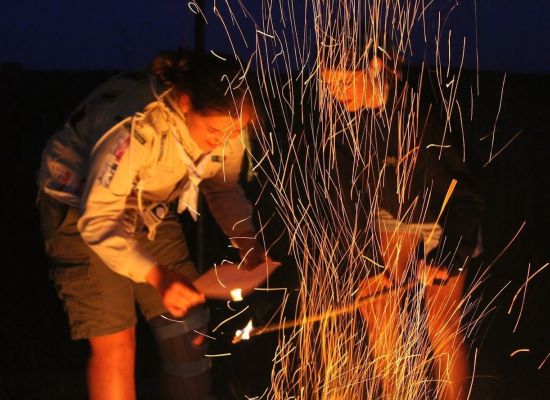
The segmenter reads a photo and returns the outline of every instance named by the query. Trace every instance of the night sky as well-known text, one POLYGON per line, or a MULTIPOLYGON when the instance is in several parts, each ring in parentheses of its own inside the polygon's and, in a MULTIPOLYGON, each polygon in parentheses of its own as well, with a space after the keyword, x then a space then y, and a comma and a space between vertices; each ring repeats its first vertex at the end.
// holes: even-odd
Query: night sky
MULTIPOLYGON (((187 1, 177 0, 126 0, 108 1, 56 0, 44 1, 21 0, 3 5, 3 11, 0 15, 0 63, 18 62, 28 69, 114 70, 144 68, 157 50, 173 48, 184 45, 192 47, 194 42, 194 15, 190 12, 187 1)), ((550 0, 477 0, 477 38, 480 69, 515 72, 550 72, 550 0)), ((453 29, 452 41, 461 45, 464 35, 467 41, 466 68, 475 69, 475 50, 476 26, 474 0, 436 0, 431 8, 441 10, 448 15, 445 26, 453 29)), ((207 17, 206 50, 229 51, 229 45, 218 19, 212 13, 213 0, 206 0, 205 13, 207 17)), ((236 0, 230 0, 236 16, 243 26, 248 27, 247 35, 254 32, 251 17, 245 18, 236 0)), ((259 0, 244 2, 253 16, 260 16, 259 0)), ((242 43, 237 43, 238 51, 245 55, 248 51, 242 43)), ((300 1, 295 1, 295 8, 303 7, 300 1)), ((419 41, 416 48, 420 48, 424 45, 419 41)), ((221 9, 223 2, 217 2, 221 9)), ((458 51, 461 46, 453 46, 458 51)))

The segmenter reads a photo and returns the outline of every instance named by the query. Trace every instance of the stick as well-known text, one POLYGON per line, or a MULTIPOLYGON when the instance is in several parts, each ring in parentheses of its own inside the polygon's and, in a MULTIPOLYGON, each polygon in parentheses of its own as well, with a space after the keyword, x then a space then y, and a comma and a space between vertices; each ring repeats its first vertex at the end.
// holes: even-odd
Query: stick
MULTIPOLYGON (((374 301, 385 295, 392 293, 400 293, 410 289, 420 282, 413 280, 403 285, 395 286, 375 292, 369 296, 358 299, 354 304, 346 306, 321 314, 309 316, 305 316, 300 319, 291 320, 283 323, 275 323, 255 328, 252 329, 249 333, 249 337, 259 336, 265 333, 275 332, 314 323, 326 319, 332 318, 350 313, 355 311, 361 307, 374 301)), ((235 344, 243 340, 241 336, 235 336, 231 342, 235 344)))

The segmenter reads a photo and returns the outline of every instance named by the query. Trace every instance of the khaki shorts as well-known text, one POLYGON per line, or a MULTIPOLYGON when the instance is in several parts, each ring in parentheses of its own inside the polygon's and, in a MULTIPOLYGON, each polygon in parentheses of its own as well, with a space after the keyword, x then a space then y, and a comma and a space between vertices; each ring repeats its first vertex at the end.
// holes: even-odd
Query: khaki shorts
MULTIPOLYGON (((64 204, 42 193, 39 200, 39 206, 46 251, 52 263, 50 273, 60 299, 68 316, 72 339, 80 339, 116 333, 135 325, 137 320, 135 303, 147 320, 167 312, 156 289, 146 283, 135 283, 130 279, 114 272, 86 245, 77 230, 76 225, 79 215, 78 209, 64 204)), ((197 277, 197 271, 191 259, 181 226, 175 213, 171 212, 159 226, 155 240, 150 242, 146 237, 147 233, 146 227, 137 231, 136 237, 142 246, 162 264, 191 280, 197 277)))

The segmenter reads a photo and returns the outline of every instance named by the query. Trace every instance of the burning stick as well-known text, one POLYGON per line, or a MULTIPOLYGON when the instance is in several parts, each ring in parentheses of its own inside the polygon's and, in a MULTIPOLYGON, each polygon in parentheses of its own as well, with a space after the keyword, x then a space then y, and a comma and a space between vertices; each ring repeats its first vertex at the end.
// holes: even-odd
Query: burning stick
POLYGON ((407 283, 399 286, 395 286, 375 292, 368 296, 360 298, 352 305, 346 306, 321 314, 309 316, 305 316, 301 319, 288 321, 283 323, 276 323, 254 328, 251 320, 243 330, 237 330, 232 341, 233 345, 243 340, 248 340, 252 337, 261 335, 265 333, 270 333, 318 322, 326 319, 333 318, 353 312, 357 310, 361 307, 374 301, 387 294, 397 295, 412 288, 420 283, 417 281, 412 280, 407 283))

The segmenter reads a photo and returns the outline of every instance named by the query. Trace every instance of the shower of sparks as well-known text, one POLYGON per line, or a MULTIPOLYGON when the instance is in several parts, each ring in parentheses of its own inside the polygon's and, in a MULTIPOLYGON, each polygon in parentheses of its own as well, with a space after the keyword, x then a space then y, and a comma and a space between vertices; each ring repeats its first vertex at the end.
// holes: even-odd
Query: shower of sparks
MULTIPOLYGON (((435 376, 433 367, 443 357, 454 360, 455 354, 431 355, 426 311, 421 306, 427 289, 419 285, 405 291, 392 293, 364 307, 366 321, 357 313, 357 294, 362 278, 378 265, 377 253, 385 254, 384 263, 401 263, 408 270, 416 269, 411 244, 404 236, 381 237, 377 224, 376 211, 383 174, 378 158, 392 125, 398 125, 399 158, 395 191, 401 200, 406 198, 418 152, 419 138, 424 122, 418 115, 422 91, 406 90, 381 112, 349 113, 328 91, 328 83, 323 80, 322 69, 339 70, 349 68, 361 70, 370 68, 367 53, 397 60, 405 57, 411 49, 410 34, 423 8, 419 1, 307 1, 308 13, 300 20, 295 19, 291 3, 264 1, 264 18, 259 27, 255 54, 262 101, 257 107, 276 130, 287 137, 262 131, 258 136, 262 151, 253 167, 270 181, 272 198, 291 238, 290 247, 300 273, 301 283, 296 319, 256 329, 255 334, 271 330, 279 332, 279 347, 275 357, 269 399, 375 399, 381 390, 388 399, 413 399, 433 397, 443 390, 437 382, 446 380, 444 376, 435 376), (353 159, 349 177, 341 175, 336 157, 337 146, 344 146, 353 159), (366 179, 375 182, 376 191, 367 193, 361 182, 366 179), (353 198, 354 210, 348 210, 342 196, 353 198), (361 34, 368 49, 357 46, 361 34), (370 207, 360 202, 361 196, 368 196, 370 207), (272 21, 277 18, 285 26, 281 29, 272 21), (301 104, 312 104, 308 113, 301 104), (365 223, 356 216, 365 213, 365 223), (340 185, 344 179, 352 184, 340 185), (305 126, 304 132, 295 126, 305 126)), ((445 115, 441 142, 432 144, 440 154, 449 146, 445 137, 452 134, 450 120, 455 107, 460 74, 447 72, 438 64, 436 75, 445 115)), ((347 88, 369 84, 378 89, 395 74, 390 65, 372 82, 362 82, 359 75, 353 75, 337 90, 345 97, 347 88)), ((457 326, 455 331, 445 329, 434 340, 450 349, 460 348, 464 329, 457 326)), ((443 305, 440 318, 458 319, 472 308, 467 302, 443 305)), ((429 207, 443 210, 452 193, 454 182, 442 204, 430 204, 430 189, 416 202, 423 215, 429 207)), ((363 102, 362 91, 355 91, 345 99, 350 103, 363 102)), ((403 225, 411 221, 412 210, 404 210, 398 219, 403 225)))
MULTIPOLYGON (((437 307, 426 300, 427 294, 435 296, 464 280, 464 273, 450 280, 446 287, 415 285, 358 306, 358 298, 365 276, 386 269, 395 284, 416 273, 418 263, 415 257, 424 224, 413 219, 413 214, 425 216, 430 208, 439 221, 457 183, 453 180, 443 201, 437 204, 428 185, 409 208, 403 207, 396 217, 398 226, 410 226, 408 234, 385 233, 377 212, 387 169, 385 162, 395 164, 395 194, 402 205, 408 197, 419 151, 435 151, 441 158, 454 142, 463 144, 460 153, 465 160, 465 142, 461 106, 457 99, 466 45, 463 38, 458 70, 451 70, 450 66, 452 34, 444 28, 447 16, 439 14, 436 37, 427 36, 425 16, 433 2, 421 0, 304 0, 305 12, 299 16, 291 0, 262 0, 262 16, 254 20, 240 0, 234 11, 229 0, 224 1, 227 13, 220 12, 222 5, 215 3, 214 14, 222 24, 233 50, 240 37, 248 49, 253 41, 245 39, 245 30, 239 24, 238 12, 245 14, 247 24, 254 23, 255 48, 250 60, 239 59, 245 74, 244 81, 258 93, 254 107, 265 124, 254 124, 259 150, 250 153, 251 171, 264 179, 261 196, 270 196, 290 238, 290 252, 299 271, 300 285, 294 319, 253 329, 251 324, 238 337, 277 331, 279 339, 272 372, 271 386, 264 394, 270 399, 373 399, 378 398, 406 400, 446 397, 454 363, 465 350, 464 339, 490 310, 489 305, 478 312, 479 300, 474 292, 487 272, 479 272, 478 279, 459 300, 445 299, 437 307), (402 76, 396 64, 423 49, 413 49, 411 36, 418 27, 424 31, 425 42, 436 45, 436 66, 432 72, 423 64, 419 67, 419 87, 404 86, 401 92, 392 91, 384 108, 355 113, 345 109, 377 98, 366 98, 366 93, 383 92, 387 81, 393 89, 402 76), (438 141, 419 149, 426 124, 425 112, 441 116, 442 126, 438 141), (434 89, 439 103, 423 111, 426 79, 434 89), (324 71, 370 71, 372 80, 358 72, 336 82, 324 71), (351 156, 350 171, 339 170, 338 147, 351 156), (396 135, 398 156, 388 161, 389 135, 396 135), (430 333, 427 308, 441 329, 430 333), (370 62, 374 54, 387 63, 379 70, 370 62), (460 130, 452 121, 460 119, 460 130)), ((467 399, 474 382, 465 380, 461 395, 454 398, 467 399)), ((373 294, 388 288, 381 280, 366 288, 373 294)), ((471 88, 470 118, 473 112, 474 92, 471 88)), ((425 243, 436 237, 434 225, 425 243)), ((509 143, 499 151, 489 156, 491 162, 509 143)), ((213 329, 242 313, 243 309, 213 329)))

